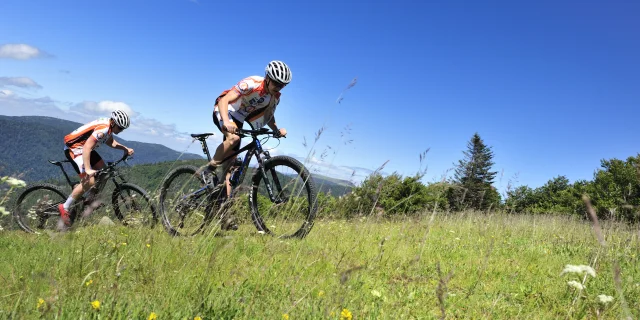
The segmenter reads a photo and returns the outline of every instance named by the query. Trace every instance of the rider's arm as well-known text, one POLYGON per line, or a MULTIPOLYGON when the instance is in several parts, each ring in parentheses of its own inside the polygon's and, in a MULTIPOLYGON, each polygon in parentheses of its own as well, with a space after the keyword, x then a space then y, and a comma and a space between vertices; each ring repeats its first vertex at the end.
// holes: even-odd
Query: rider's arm
POLYGON ((229 103, 238 99, 241 95, 241 93, 236 90, 230 90, 226 95, 220 98, 218 102, 218 106, 221 118, 222 118, 223 123, 232 123, 231 119, 229 119, 228 114, 228 107, 229 103))
POLYGON ((279 103, 279 99, 273 99, 273 104, 269 106, 266 110, 264 114, 264 117, 268 126, 275 132, 278 132, 279 130, 277 126, 275 116, 275 112, 276 108, 279 103))
POLYGON ((112 137, 110 137, 106 142, 107 145, 113 148, 123 150, 127 150, 127 147, 119 143, 112 137))
POLYGON ((267 124, 272 130, 276 132, 279 131, 275 120, 275 116, 273 115, 272 115, 267 123, 267 124))
POLYGON ((133 153, 133 149, 131 149, 119 143, 112 137, 110 137, 106 142, 107 145, 113 148, 118 149, 125 151, 128 155, 132 155, 133 153))

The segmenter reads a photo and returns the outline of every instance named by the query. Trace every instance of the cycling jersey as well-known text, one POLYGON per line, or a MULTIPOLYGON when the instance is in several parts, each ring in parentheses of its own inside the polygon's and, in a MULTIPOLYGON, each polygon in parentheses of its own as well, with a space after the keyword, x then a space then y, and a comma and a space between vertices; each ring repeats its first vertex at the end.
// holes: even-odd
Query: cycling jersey
POLYGON ((110 123, 110 118, 100 118, 84 125, 80 127, 64 137, 65 149, 70 149, 75 156, 81 155, 83 152, 83 147, 88 139, 95 139, 97 142, 94 149, 98 147, 112 137, 112 133, 110 123))
POLYGON ((256 76, 250 76, 238 82, 235 86, 228 90, 223 91, 217 100, 214 110, 220 122, 222 121, 217 104, 218 99, 232 90, 234 90, 240 94, 239 98, 230 102, 228 106, 229 114, 235 119, 241 122, 243 122, 247 116, 255 111, 266 108, 272 104, 274 108, 279 104, 280 93, 278 92, 273 95, 269 94, 265 85, 264 77, 256 76))

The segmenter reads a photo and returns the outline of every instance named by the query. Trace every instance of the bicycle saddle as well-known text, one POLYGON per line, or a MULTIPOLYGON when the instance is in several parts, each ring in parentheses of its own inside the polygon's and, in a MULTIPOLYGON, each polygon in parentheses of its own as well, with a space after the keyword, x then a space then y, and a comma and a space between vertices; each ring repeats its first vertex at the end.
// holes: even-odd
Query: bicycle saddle
POLYGON ((201 138, 205 138, 209 136, 214 135, 214 133, 203 133, 201 134, 191 134, 191 137, 200 139, 201 138))
POLYGON ((68 160, 57 161, 53 160, 48 160, 51 164, 56 165, 62 165, 60 164, 67 162, 71 162, 68 160))

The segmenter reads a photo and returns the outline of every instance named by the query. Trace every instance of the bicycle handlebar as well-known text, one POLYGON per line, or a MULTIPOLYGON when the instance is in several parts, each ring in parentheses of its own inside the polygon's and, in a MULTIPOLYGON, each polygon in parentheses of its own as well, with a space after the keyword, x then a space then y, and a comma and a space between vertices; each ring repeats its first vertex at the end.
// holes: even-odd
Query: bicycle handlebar
POLYGON ((241 136, 248 135, 256 136, 261 135, 271 135, 275 138, 286 138, 286 136, 282 136, 277 132, 265 128, 261 128, 256 130, 250 130, 238 128, 236 130, 236 134, 241 136))
POLYGON ((107 164, 104 168, 97 170, 94 176, 98 177, 96 176, 102 175, 107 173, 113 168, 120 163, 127 160, 129 157, 130 156, 126 153, 125 153, 122 158, 114 162, 107 162, 107 164))

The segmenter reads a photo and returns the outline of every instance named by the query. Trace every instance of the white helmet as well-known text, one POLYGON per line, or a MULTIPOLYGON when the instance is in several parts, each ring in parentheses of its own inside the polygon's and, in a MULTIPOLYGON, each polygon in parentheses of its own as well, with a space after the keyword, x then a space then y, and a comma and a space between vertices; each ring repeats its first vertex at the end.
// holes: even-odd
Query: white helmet
POLYGON ((275 60, 269 63, 265 70, 266 75, 273 80, 279 82, 283 84, 288 84, 291 80, 292 74, 288 66, 284 62, 275 60))
POLYGON ((114 110, 111 115, 111 119, 115 122, 115 124, 124 129, 128 128, 130 124, 130 120, 129 117, 124 111, 120 110, 114 110))

